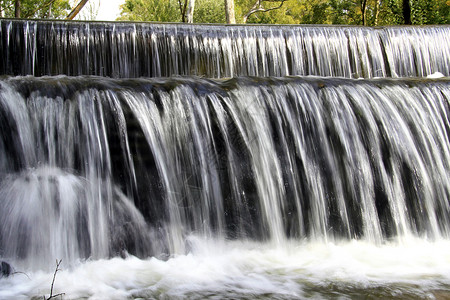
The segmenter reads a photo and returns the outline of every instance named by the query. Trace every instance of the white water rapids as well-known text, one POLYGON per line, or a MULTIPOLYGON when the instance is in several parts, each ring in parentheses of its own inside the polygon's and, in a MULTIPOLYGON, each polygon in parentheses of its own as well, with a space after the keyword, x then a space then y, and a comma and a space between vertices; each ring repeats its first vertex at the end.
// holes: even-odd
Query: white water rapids
MULTIPOLYGON (((140 259, 133 257, 106 259, 80 262, 70 269, 63 264, 55 279, 54 293, 65 293, 64 299, 309 299, 360 299, 366 297, 382 299, 448 299, 450 284, 450 242, 446 240, 431 242, 414 238, 388 242, 378 246, 362 241, 339 241, 326 243, 310 241, 289 242, 281 248, 268 244, 241 241, 229 242, 213 240, 203 240, 190 236, 192 249, 190 254, 176 256, 165 261, 156 258, 140 259)), ((20 273, 0 280, 0 299, 37 299, 49 294, 53 272, 42 272, 20 273)))

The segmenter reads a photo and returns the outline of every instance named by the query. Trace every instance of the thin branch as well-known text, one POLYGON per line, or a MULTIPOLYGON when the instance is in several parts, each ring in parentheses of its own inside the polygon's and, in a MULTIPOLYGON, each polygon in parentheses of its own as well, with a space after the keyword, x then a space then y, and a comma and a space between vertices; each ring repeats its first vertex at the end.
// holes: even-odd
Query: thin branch
POLYGON ((48 298, 45 298, 45 295, 44 298, 45 300, 49 300, 53 298, 55 298, 59 296, 65 295, 65 293, 61 293, 54 295, 53 294, 54 283, 55 281, 57 272, 61 270, 62 269, 59 269, 60 264, 62 263, 62 258, 60 261, 56 260, 56 268, 54 273, 52 282, 51 287, 50 294, 48 298))
POLYGON ((244 15, 243 20, 244 23, 246 23, 249 16, 255 13, 260 12, 266 12, 274 10, 281 8, 286 1, 289 1, 287 0, 257 0, 248 13, 244 15), (276 7, 268 8, 264 8, 263 6, 263 2, 278 3, 280 4, 276 7))
POLYGON ((244 15, 244 22, 245 24, 247 20, 250 15, 257 10, 258 6, 260 7, 262 4, 261 5, 261 0, 257 0, 255 3, 246 15, 244 15))
POLYGON ((3 11, 5 11, 14 7, 15 4, 12 2, 7 6, 5 7, 0 7, 0 12, 3 11))

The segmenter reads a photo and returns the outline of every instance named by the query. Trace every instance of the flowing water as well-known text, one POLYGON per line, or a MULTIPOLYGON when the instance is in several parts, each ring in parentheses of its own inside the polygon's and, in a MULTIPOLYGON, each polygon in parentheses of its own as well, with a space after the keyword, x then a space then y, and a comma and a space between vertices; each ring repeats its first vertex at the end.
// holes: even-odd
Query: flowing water
POLYGON ((450 27, 400 27, 369 29, 360 27, 230 26, 127 23, 78 23, 1 20, 1 70, 6 76, 0 77, 0 260, 11 264, 14 274, 0 278, 0 299, 39 299, 50 294, 56 261, 62 259, 61 270, 57 272, 53 294, 62 293, 66 299, 361 299, 447 299, 450 295, 450 137, 449 43, 445 43, 450 27), (442 75, 424 77, 438 71, 442 75))
POLYGON ((422 77, 438 72, 450 76, 450 26, 396 27, 375 28, 344 26, 237 26, 176 24, 71 22, 0 20, 0 74, 41 76, 46 75, 95 75, 119 78, 154 77, 181 75, 194 75, 217 78, 240 76, 277 76, 300 75, 334 76, 351 78, 394 77, 422 77))

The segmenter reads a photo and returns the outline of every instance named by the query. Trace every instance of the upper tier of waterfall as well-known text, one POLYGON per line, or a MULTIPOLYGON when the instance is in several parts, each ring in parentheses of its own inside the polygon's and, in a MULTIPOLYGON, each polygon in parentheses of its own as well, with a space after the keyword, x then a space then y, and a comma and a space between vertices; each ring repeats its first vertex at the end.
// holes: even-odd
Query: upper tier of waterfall
POLYGON ((391 77, 423 77, 437 72, 450 76, 450 26, 400 27, 375 28, 344 26, 337 27, 325 26, 241 26, 139 23, 42 21, 1 19, 0 24, 0 74, 41 76, 48 75, 95 75, 117 78, 166 77, 177 75, 192 75, 217 78, 241 76, 274 76, 307 75, 355 78, 391 77))

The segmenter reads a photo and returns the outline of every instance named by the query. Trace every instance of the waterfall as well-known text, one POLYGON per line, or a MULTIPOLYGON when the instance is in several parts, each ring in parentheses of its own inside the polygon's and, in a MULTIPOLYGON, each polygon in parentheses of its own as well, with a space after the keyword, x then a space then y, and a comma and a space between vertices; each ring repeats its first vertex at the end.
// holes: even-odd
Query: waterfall
MULTIPOLYGON (((55 258, 62 259, 78 279, 105 271, 116 293, 101 289, 102 297, 174 298, 219 296, 232 299, 256 296, 286 299, 333 295, 364 295, 367 286, 375 290, 388 288, 408 298, 448 290, 450 257, 442 250, 450 239, 450 83, 450 26, 368 28, 345 26, 228 26, 175 24, 33 21, 1 19, 0 24, 0 207, 0 260, 24 270, 51 272, 55 258), (128 268, 134 269, 127 286, 110 278, 131 272, 128 268), (360 263, 367 254, 377 258, 384 268, 375 270, 373 262, 360 263), (188 272, 195 285, 186 287, 186 278, 175 271, 188 272), (104 271, 106 265, 123 268, 119 270, 104 271), (361 276, 351 272, 371 269, 361 276), (397 261, 403 268, 390 269, 397 261)), ((23 279, 0 279, 0 299, 21 295, 36 296, 35 291, 19 289, 23 279)), ((73 291, 73 298, 88 298, 98 293, 81 287, 73 291)), ((61 274, 69 289, 71 279, 61 274)), ((103 282, 101 273, 92 282, 103 282)), ((376 291, 380 297, 393 296, 376 291)))
POLYGON ((422 77, 438 72, 450 76, 450 26, 402 27, 370 28, 366 27, 296 26, 234 26, 212 25, 132 23, 96 23, 41 21, 22 21, 0 20, 0 74, 41 76, 66 74, 71 76, 94 75, 117 78, 168 77, 176 75, 194 75, 218 78, 241 76, 275 76, 308 75, 355 78, 392 77, 422 77))
POLYGON ((103 257, 125 250, 147 255, 186 253, 185 237, 193 231, 206 237, 247 238, 268 240, 279 244, 289 238, 335 239, 340 238, 362 238, 379 243, 392 236, 419 235, 434 238, 449 236, 449 184, 446 179, 450 168, 448 104, 450 89, 447 80, 354 80, 315 78, 256 79, 245 78, 221 81, 199 79, 129 79, 113 80, 94 77, 55 77, 43 78, 13 77, 2 81, 1 98, 3 141, 1 145, 3 182, 1 192, 4 209, 1 214, 1 236, 5 254, 12 256, 20 250, 25 257, 38 251, 42 244, 68 244, 78 250, 66 250, 68 257, 83 256, 103 257), (109 244, 111 237, 121 237, 116 231, 124 226, 123 220, 137 236, 122 236, 122 240, 109 244), (41 216, 47 214, 44 236, 29 231, 41 216), (29 243, 17 238, 28 234, 39 241, 29 243), (159 234, 157 245, 141 242, 159 234), (63 237, 59 231, 68 229, 76 231, 63 237), (31 206, 32 216, 21 214, 31 206), (10 143, 18 132, 21 139, 10 143), (116 205, 125 216, 117 216, 116 205), (135 228, 146 228, 147 236, 135 228), (135 247, 122 249, 129 242, 135 247), (128 221, 127 215, 138 216, 128 221), (61 214, 70 214, 69 220, 61 214))

